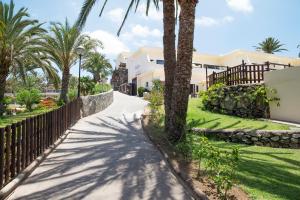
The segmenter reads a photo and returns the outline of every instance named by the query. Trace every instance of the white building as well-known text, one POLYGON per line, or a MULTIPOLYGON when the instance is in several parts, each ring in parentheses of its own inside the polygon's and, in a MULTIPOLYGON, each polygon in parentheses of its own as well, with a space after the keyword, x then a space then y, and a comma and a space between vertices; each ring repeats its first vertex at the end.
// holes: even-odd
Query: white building
MULTIPOLYGON (((268 61, 273 63, 288 64, 300 66, 300 58, 292 58, 263 53, 262 52, 252 51, 237 50, 224 55, 211 55, 194 52, 193 59, 193 66, 191 82, 191 92, 198 92, 198 90, 206 88, 206 76, 216 72, 224 71, 228 67, 236 66, 241 64, 243 59, 247 63, 256 63, 261 64, 268 61), (206 66, 207 67, 207 75, 206 73, 206 66)), ((122 63, 125 63, 128 70, 128 81, 136 86, 135 89, 139 87, 144 87, 151 90, 153 80, 157 79, 164 81, 164 67, 163 48, 143 47, 132 53, 124 52, 119 55, 116 61, 117 67, 122 63)))

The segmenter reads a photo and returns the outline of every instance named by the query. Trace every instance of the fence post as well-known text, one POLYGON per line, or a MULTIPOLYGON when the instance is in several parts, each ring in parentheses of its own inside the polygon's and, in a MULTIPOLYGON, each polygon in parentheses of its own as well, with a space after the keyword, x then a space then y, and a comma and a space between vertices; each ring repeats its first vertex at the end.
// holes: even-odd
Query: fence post
POLYGON ((4 169, 4 143, 5 145, 4 140, 5 136, 4 138, 5 131, 4 128, 0 128, 0 187, 1 189, 3 185, 4 169))
POLYGON ((270 62, 268 61, 266 62, 267 68, 266 72, 267 71, 270 71, 270 62))
POLYGON ((10 158, 11 150, 11 128, 12 127, 8 126, 6 128, 6 150, 5 155, 6 153, 5 161, 6 165, 5 163, 5 183, 9 181, 10 177, 10 160, 11 156, 10 158))

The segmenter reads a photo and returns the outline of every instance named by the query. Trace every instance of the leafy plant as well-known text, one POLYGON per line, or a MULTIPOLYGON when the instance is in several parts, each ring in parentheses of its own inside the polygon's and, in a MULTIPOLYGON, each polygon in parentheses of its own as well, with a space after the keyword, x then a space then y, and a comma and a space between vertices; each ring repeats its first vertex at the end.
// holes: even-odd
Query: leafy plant
POLYGON ((111 85, 109 84, 101 83, 97 83, 94 88, 93 91, 94 94, 97 94, 109 91, 111 89, 111 85))
POLYGON ((274 53, 278 52, 287 51, 287 49, 283 48, 281 48, 285 45, 280 42, 279 40, 272 37, 269 37, 267 38, 256 46, 255 45, 256 50, 265 52, 266 53, 274 54, 274 53))
POLYGON ((70 89, 68 93, 68 99, 71 101, 75 100, 77 98, 78 94, 78 90, 76 89, 70 89))
POLYGON ((25 89, 18 92, 16 98, 17 102, 22 105, 25 105, 27 110, 31 112, 32 110, 32 106, 35 104, 39 103, 39 102, 41 98, 41 94, 39 90, 35 89, 31 89, 29 90, 25 89))
POLYGON ((96 84, 95 83, 91 78, 87 76, 88 77, 82 77, 80 80, 81 87, 80 87, 81 89, 80 91, 84 96, 89 95, 95 94, 94 93, 94 89, 96 84))
POLYGON ((147 90, 143 87, 139 87, 138 90, 138 95, 139 97, 143 97, 143 93, 147 90))

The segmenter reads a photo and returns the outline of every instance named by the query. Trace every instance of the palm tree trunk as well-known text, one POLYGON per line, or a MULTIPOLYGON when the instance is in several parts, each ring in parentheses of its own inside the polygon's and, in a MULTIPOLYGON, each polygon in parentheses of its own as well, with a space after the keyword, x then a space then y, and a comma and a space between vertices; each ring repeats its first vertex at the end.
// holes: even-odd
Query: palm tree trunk
POLYGON ((163 43, 164 47, 164 61, 165 83, 164 101, 165 109, 165 131, 167 132, 169 128, 171 113, 172 93, 173 87, 174 73, 176 66, 176 49, 175 38, 176 40, 175 31, 175 9, 174 0, 163 0, 163 9, 164 17, 163 15, 164 29, 163 43))
POLYGON ((100 75, 101 74, 96 72, 94 73, 93 74, 93 78, 96 83, 99 83, 101 79, 100 75))
POLYGON ((186 123, 186 119, 189 96, 190 83, 192 72, 193 44, 194 36, 195 15, 195 11, 197 0, 179 0, 179 4, 181 8, 181 11, 179 21, 179 36, 178 40, 177 61, 177 65, 176 65, 174 81, 172 97, 171 116, 171 120, 169 129, 168 134, 170 140, 176 142, 184 135, 184 131, 186 123))
POLYGON ((6 79, 8 75, 8 71, 9 73, 8 69, 7 71, 8 67, 2 66, 0 66, 0 116, 2 116, 5 111, 4 106, 4 101, 3 103, 4 98, 6 83, 6 79))
POLYGON ((70 76, 69 69, 68 67, 64 67, 62 79, 62 84, 61 88, 60 101, 64 101, 62 102, 67 103, 68 101, 68 95, 67 97, 68 92, 69 80, 70 76))

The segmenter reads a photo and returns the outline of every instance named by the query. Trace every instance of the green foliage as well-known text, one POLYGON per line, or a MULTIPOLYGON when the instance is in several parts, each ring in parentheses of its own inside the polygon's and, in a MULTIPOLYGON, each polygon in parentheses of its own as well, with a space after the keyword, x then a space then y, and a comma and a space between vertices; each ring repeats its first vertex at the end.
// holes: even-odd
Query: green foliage
POLYGON ((80 91, 82 95, 86 96, 89 95, 94 94, 94 89, 96 84, 95 83, 90 77, 82 77, 80 80, 81 87, 80 85, 80 87, 81 91, 80 91))
POLYGON ((139 97, 143 97, 143 93, 147 90, 143 87, 139 87, 138 90, 138 95, 139 97))
POLYGON ((41 98, 41 94, 39 90, 35 89, 31 89, 29 90, 25 89, 18 92, 16 98, 17 102, 22 105, 25 105, 27 110, 31 112, 32 110, 32 106, 35 104, 39 103, 39 102, 41 98))
POLYGON ((279 101, 280 99, 276 97, 276 90, 267 87, 262 85, 256 85, 250 86, 242 85, 232 86, 228 87, 223 84, 215 84, 206 91, 201 93, 201 97, 203 105, 203 108, 207 110, 224 114, 235 115, 241 117, 254 118, 269 117, 269 104, 276 101, 279 107, 279 101))
POLYGON ((69 89, 68 93, 68 97, 69 101, 72 101, 76 99, 78 95, 78 90, 76 89, 69 89))
POLYGON ((236 176, 236 171, 238 166, 239 156, 239 151, 237 148, 233 148, 231 152, 223 151, 215 146, 209 142, 208 138, 190 133, 191 134, 187 134, 185 138, 179 142, 176 146, 177 151, 182 154, 187 161, 192 159, 198 161, 198 177, 202 176, 200 172, 205 170, 208 172, 209 176, 215 183, 219 194, 226 199, 228 190, 232 188, 235 182, 236 176), (203 162, 205 162, 205 169, 201 167, 203 162))
POLYGON ((274 54, 274 53, 278 52, 287 51, 287 49, 283 48, 284 44, 281 44, 279 40, 272 37, 268 37, 257 46, 255 46, 256 50, 265 52, 266 53, 274 54))
POLYGON ((164 86, 159 79, 155 79, 157 80, 153 80, 152 85, 153 83, 152 91, 158 91, 163 93, 164 91, 164 86))
POLYGON ((97 83, 94 88, 93 91, 94 94, 97 94, 109 91, 110 89, 111 91, 111 86, 110 84, 102 83, 97 83))

